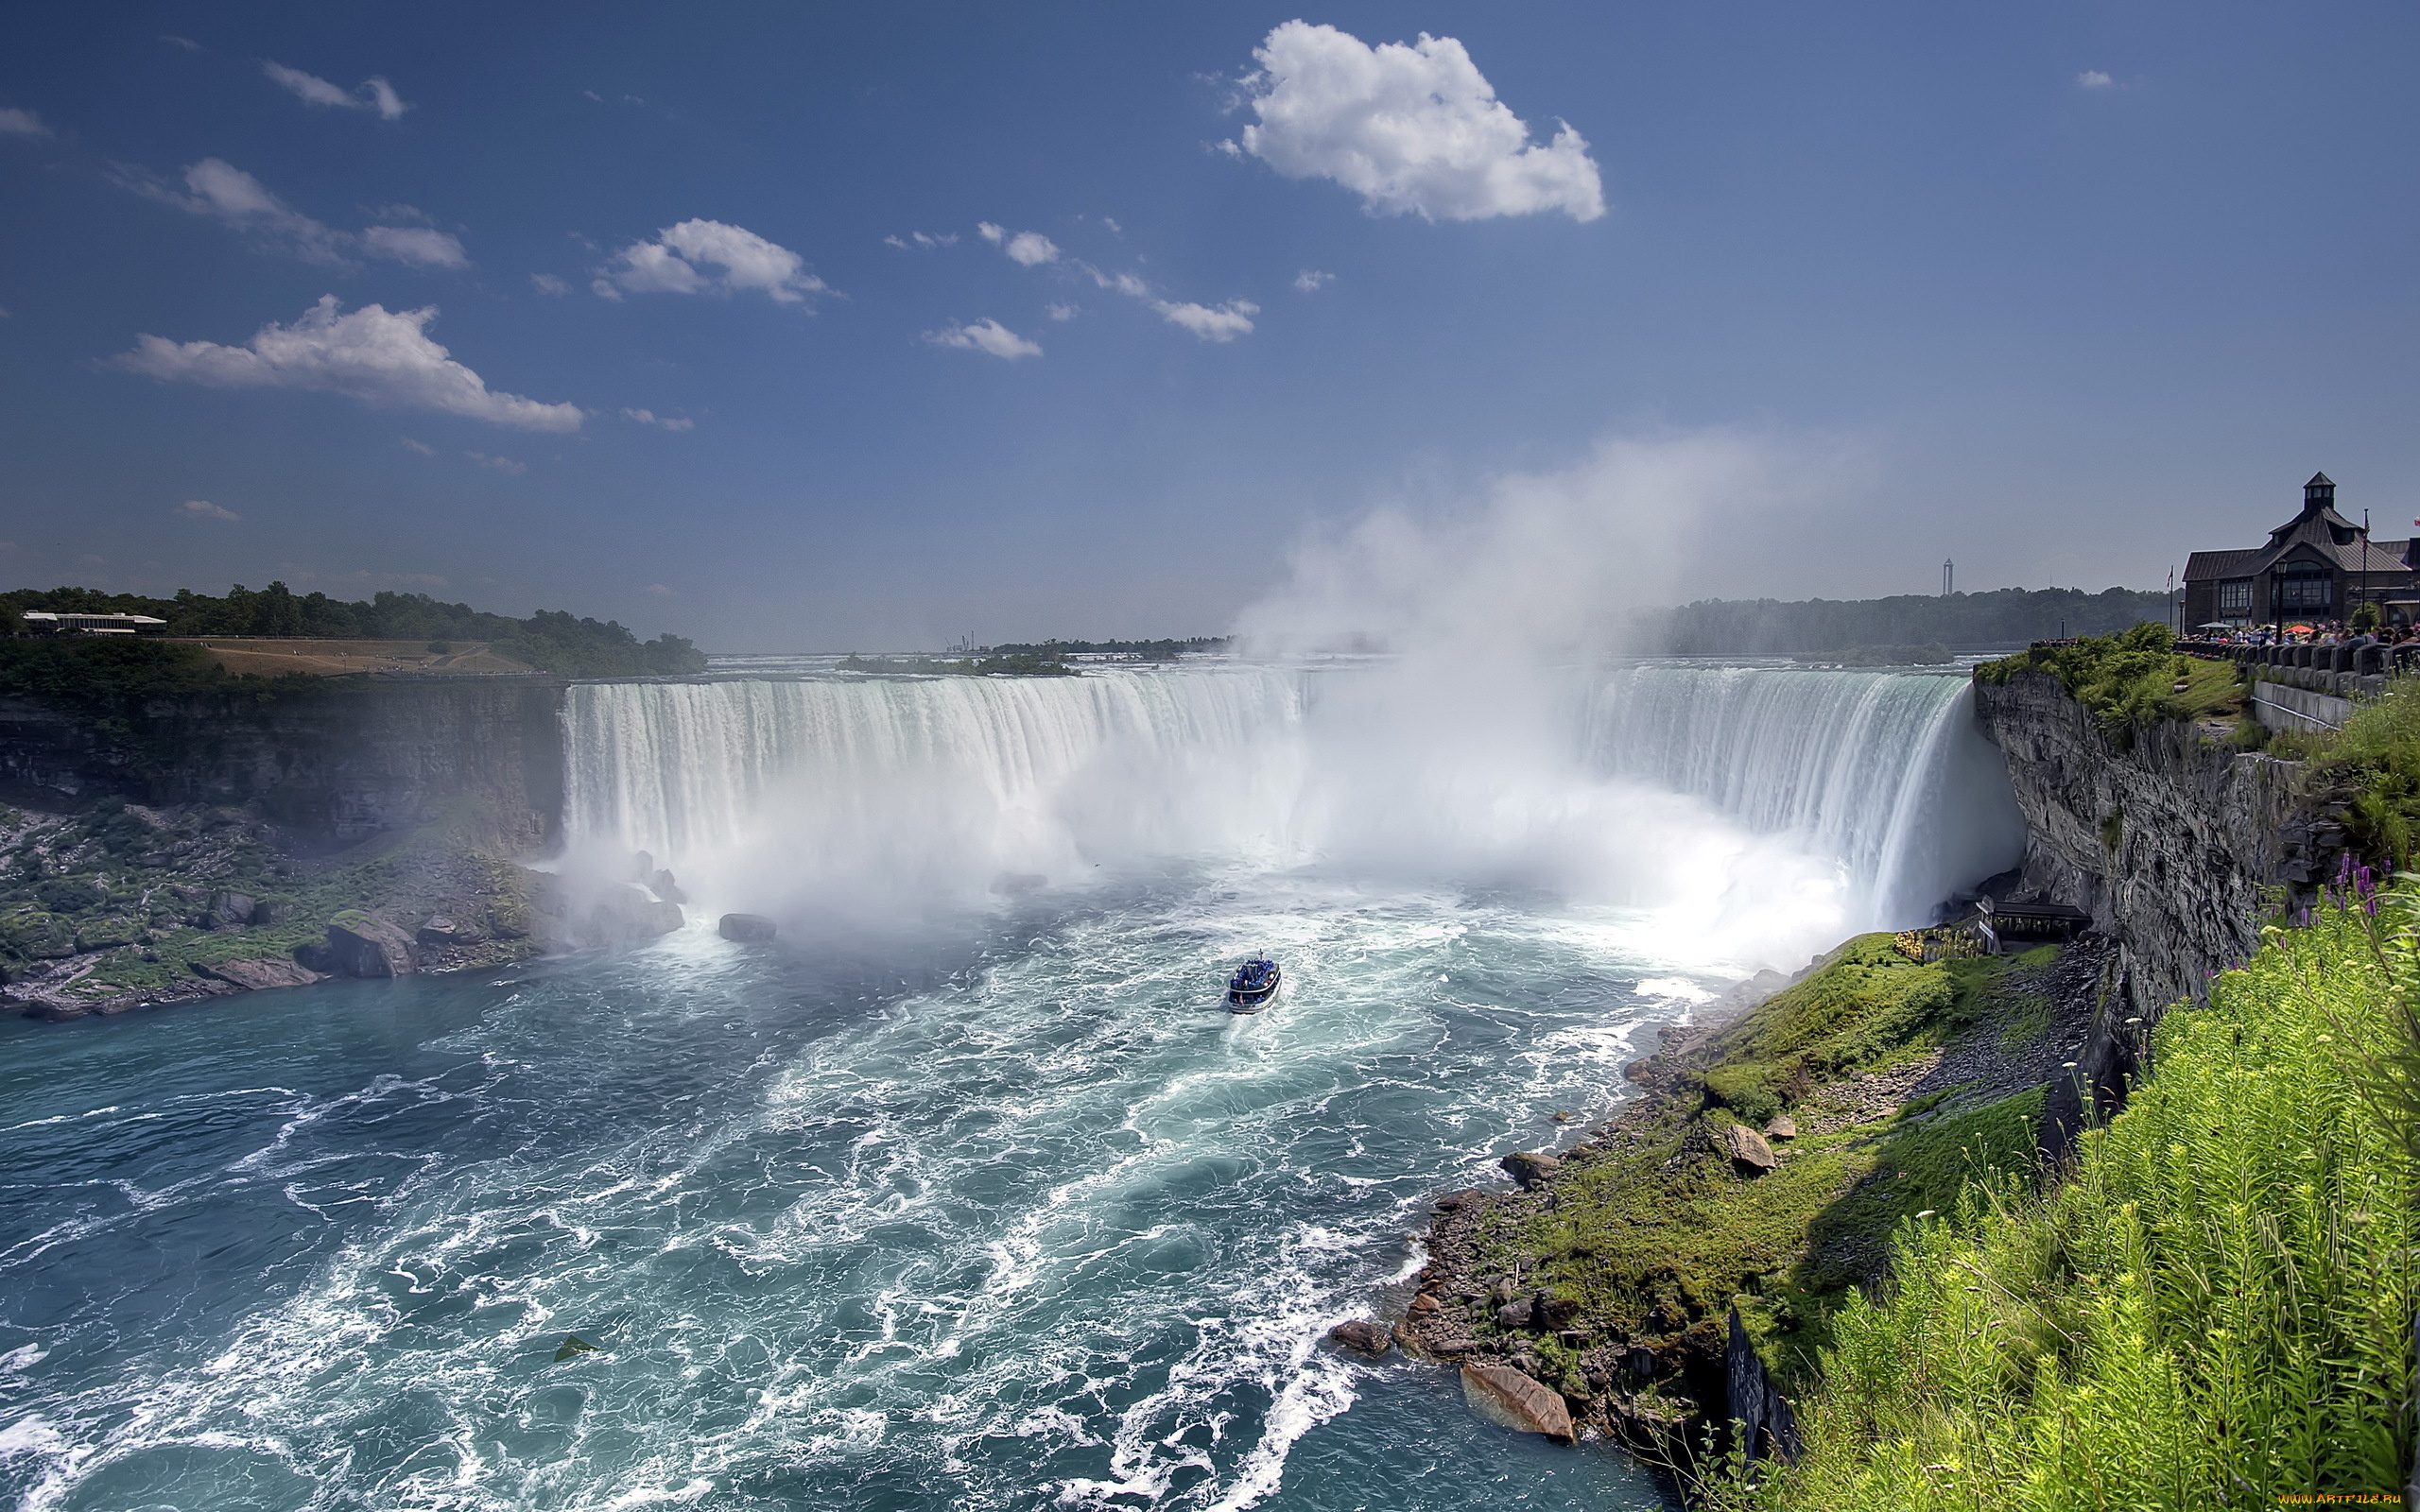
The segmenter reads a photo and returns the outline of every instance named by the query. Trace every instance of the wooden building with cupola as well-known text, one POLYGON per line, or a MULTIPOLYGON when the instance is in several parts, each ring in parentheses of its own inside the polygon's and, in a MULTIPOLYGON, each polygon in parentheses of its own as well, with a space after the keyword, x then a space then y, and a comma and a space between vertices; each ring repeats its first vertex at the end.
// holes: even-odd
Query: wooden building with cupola
POLYGON ((2242 550, 2196 551, 2189 556, 2185 574, 2185 622, 2187 631, 2218 622, 2237 627, 2348 619, 2361 602, 2376 602, 2391 619, 2410 621, 2411 609, 2420 608, 2420 566, 2415 566, 2415 540, 2371 541, 2366 527, 2345 519, 2336 508, 2336 485, 2322 472, 2305 484, 2302 512, 2272 531, 2265 545, 2242 550))

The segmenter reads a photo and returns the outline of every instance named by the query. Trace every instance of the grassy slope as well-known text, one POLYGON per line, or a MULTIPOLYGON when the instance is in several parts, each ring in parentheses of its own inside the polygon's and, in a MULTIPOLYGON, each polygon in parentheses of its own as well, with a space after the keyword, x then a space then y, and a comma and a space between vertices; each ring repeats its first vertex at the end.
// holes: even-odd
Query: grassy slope
MULTIPOLYGON (((1610 1135, 1574 1152, 1555 1182, 1552 1211, 1490 1218, 1488 1272, 1522 1275, 1581 1307, 1573 1325, 1596 1338, 1651 1340, 1722 1315, 1735 1299, 1784 1371, 1825 1342, 1828 1318, 1863 1277, 1855 1257, 1882 1253, 1893 1225, 1910 1213, 1949 1204, 1969 1174, 2031 1165, 2041 1093, 2035 1089, 1980 1104, 1953 1088, 1897 1106, 1861 1106, 1852 1093, 1863 1079, 1969 1034, 2015 1044, 2039 1036, 2048 1020, 2026 982, 2056 954, 2048 948, 2018 957, 1915 965, 1893 949, 1890 935, 1866 935, 1841 947, 1822 969, 1717 1035, 1686 1074, 1657 1088, 1610 1135), (1743 1177, 1715 1143, 1727 1124, 1763 1122, 1784 1108, 1799 1117, 1805 1133, 1785 1144, 1777 1170, 1743 1177)), ((1564 1390, 1581 1396, 1570 1351, 1549 1337, 1529 1346, 1564 1390)))
POLYGON ((1800 1402, 1808 1452, 1755 1491, 1736 1481, 1716 1496, 1723 1504, 1845 1512, 1910 1506, 2048 1509, 2261 1506, 2290 1491, 2387 1492, 2400 1486, 2412 1432, 2412 1315, 2420 1291, 2420 1177, 2394 1127, 2363 1098, 2376 1080, 2351 1050, 2408 1038, 2409 1004, 2420 988, 2408 899, 2375 922, 2357 910, 2325 909, 2309 929, 2279 933, 2249 966, 2216 981, 2209 1008, 2168 1015, 2154 1038, 2156 1075, 2109 1125, 2085 1137, 2075 1179, 2038 1196, 2027 1182, 1975 1182, 1952 1213, 1899 1228, 1891 1285, 1878 1299, 1854 1298, 1834 1319, 1820 1388, 1800 1402))

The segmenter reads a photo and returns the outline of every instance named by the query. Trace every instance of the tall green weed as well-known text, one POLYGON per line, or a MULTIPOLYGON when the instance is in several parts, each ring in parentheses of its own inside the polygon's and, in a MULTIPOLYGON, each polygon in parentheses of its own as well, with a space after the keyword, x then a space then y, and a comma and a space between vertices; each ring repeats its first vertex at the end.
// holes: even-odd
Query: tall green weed
POLYGON ((2420 1282, 2420 1177, 2380 1047, 2403 1047, 2414 1033, 2420 958, 2412 944, 2416 901, 2407 888, 2374 905, 2359 897, 2318 910, 2308 928, 2275 932, 2253 962, 2214 981, 2208 1008, 2172 1011, 2152 1038, 2153 1076, 2109 1125, 2085 1135, 2072 1178, 2044 1194, 2012 1181, 1969 1186, 1952 1217, 1904 1224, 1894 1237, 1893 1283, 1836 1315, 1819 1389, 1800 1404, 1806 1451, 1796 1464, 1730 1476, 1708 1488, 1716 1506, 1857 1512, 1941 1507, 2048 1512, 2273 1506, 2287 1493, 2388 1493, 2403 1486, 2412 1436, 2412 1321, 2420 1282))

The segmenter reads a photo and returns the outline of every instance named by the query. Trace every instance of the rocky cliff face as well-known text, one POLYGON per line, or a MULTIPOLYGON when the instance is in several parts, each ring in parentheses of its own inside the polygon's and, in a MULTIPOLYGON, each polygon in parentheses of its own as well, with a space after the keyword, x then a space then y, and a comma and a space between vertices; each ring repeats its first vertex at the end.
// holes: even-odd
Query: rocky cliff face
POLYGON ((2201 998, 2211 975, 2254 954, 2263 916, 2298 902, 2335 873, 2345 839, 2330 804, 2308 792, 2304 765, 2235 749, 2221 734, 2179 722, 2111 735, 2048 674, 2028 673, 1998 685, 1977 683, 1977 717, 2002 750, 2029 833, 2021 883, 2028 896, 2081 906, 2118 946, 2091 1034, 2072 1080, 2051 1087, 2044 1134, 2045 1154, 2063 1158, 2091 1097, 2103 1116, 2119 1105, 2139 1070, 2151 1026, 2170 1004, 2201 998))
POLYGON ((82 717, 43 706, 0 699, 0 782, 16 800, 40 808, 66 808, 109 796, 147 804, 259 805, 260 812, 304 842, 332 848, 447 817, 482 842, 513 851, 542 848, 559 835, 563 781, 560 711, 563 685, 554 679, 433 679, 332 683, 322 692, 261 701, 233 696, 156 701, 125 720, 82 717))

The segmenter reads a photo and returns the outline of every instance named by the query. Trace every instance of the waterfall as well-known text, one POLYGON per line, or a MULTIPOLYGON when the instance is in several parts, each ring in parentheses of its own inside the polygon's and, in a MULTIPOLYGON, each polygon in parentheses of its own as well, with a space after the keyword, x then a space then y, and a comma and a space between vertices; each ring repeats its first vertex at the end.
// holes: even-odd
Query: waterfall
POLYGON ((1975 731, 1963 679, 1858 671, 1646 664, 1556 675, 1535 699, 1442 695, 1380 667, 1321 671, 1234 664, 1098 668, 1078 678, 859 679, 816 677, 576 686, 566 711, 570 828, 576 844, 655 853, 693 879, 749 877, 752 896, 892 902, 915 896, 977 896, 1005 871, 1069 882, 1147 861, 1322 867, 1357 875, 1545 888, 1593 901, 1649 907, 1685 896, 1729 915, 1755 916, 1823 892, 1834 924, 1853 928, 1917 922, 1947 893, 2015 860, 2023 836, 1997 752, 1975 731))
POLYGON ((1972 715, 1972 688, 1963 677, 1809 668, 1646 665, 1618 669, 1593 690, 1587 720, 1588 757, 1598 767, 1702 798, 1756 833, 1788 834, 1810 850, 1837 858, 1864 897, 1866 919, 1884 925, 1914 921, 1953 891, 2017 863, 2025 834, 1999 752, 1980 733, 1972 715))

